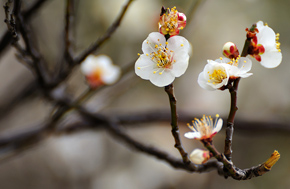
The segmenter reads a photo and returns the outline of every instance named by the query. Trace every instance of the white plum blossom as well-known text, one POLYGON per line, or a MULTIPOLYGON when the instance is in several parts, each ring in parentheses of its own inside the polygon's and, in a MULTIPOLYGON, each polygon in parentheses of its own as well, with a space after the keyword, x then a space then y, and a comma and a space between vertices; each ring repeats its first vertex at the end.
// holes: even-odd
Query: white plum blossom
POLYGON ((220 57, 221 58, 214 60, 217 62, 221 63, 225 63, 231 66, 227 66, 229 74, 230 79, 233 79, 241 77, 242 78, 246 78, 254 74, 250 73, 246 73, 251 70, 252 64, 252 62, 249 58, 245 57, 241 57, 239 56, 235 59, 224 58, 220 57))
POLYGON ((93 55, 89 55, 81 64, 81 69, 82 73, 86 76, 87 81, 90 86, 90 87, 95 88, 102 85, 109 85, 115 83, 118 79, 120 77, 121 71, 119 67, 115 65, 113 65, 112 61, 109 56, 103 55, 99 55, 97 56, 93 55))
POLYGON ((223 124, 223 120, 220 118, 218 114, 216 116, 215 122, 212 121, 214 120, 210 117, 212 116, 208 116, 202 115, 204 116, 200 119, 195 118, 193 122, 192 120, 192 125, 188 124, 187 125, 192 131, 193 132, 188 132, 184 134, 185 137, 190 139, 205 140, 211 140, 221 129, 223 124))
POLYGON ((200 73, 198 77, 198 84, 203 88, 207 90, 215 90, 220 88, 228 84, 229 77, 229 73, 228 67, 230 66, 225 63, 220 63, 212 60, 208 60, 208 65, 207 63, 203 71, 203 72, 200 73))
POLYGON ((135 73, 143 79, 152 81, 150 82, 159 87, 163 87, 169 85, 174 81, 175 77, 179 77, 184 74, 188 66, 189 57, 190 49, 190 45, 188 41, 183 37, 179 36, 175 36, 171 37, 166 41, 164 36, 158 32, 151 32, 142 45, 142 50, 144 54, 141 54, 135 64, 135 73))
POLYGON ((271 28, 266 24, 265 24, 261 21, 260 21, 256 23, 255 33, 257 34, 252 38, 251 44, 249 48, 249 54, 253 56, 255 59, 261 63, 261 65, 267 68, 274 68, 276 67, 281 63, 282 59, 282 54, 280 49, 279 36, 281 35, 275 33, 272 28, 271 28))
POLYGON ((194 149, 191 153, 189 157, 189 158, 193 163, 197 164, 201 164, 205 163, 209 158, 210 160, 210 155, 209 151, 200 149, 194 149))
POLYGON ((240 77, 244 78, 248 77, 252 75, 252 73, 246 73, 251 70, 252 63, 251 60, 245 57, 238 57, 235 59, 224 58, 216 59, 215 61, 211 60, 208 60, 208 64, 205 67, 203 71, 199 75, 198 80, 198 84, 203 88, 207 90, 214 90, 221 89, 222 87, 227 85, 230 80, 233 80, 240 77))

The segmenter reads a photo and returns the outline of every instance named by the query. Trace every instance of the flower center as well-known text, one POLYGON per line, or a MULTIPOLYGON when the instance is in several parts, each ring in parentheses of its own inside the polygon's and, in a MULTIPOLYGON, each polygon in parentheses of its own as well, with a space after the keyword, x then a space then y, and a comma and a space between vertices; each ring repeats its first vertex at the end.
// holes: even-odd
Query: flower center
POLYGON ((96 69, 92 74, 87 76, 87 80, 88 82, 91 86, 92 87, 97 87, 101 85, 103 85, 102 76, 103 70, 99 68, 100 69, 96 69))
POLYGON ((160 68, 171 68, 171 66, 173 55, 173 51, 169 51, 167 47, 165 47, 161 44, 157 45, 157 43, 154 48, 155 48, 155 51, 151 53, 150 52, 151 59, 155 62, 157 67, 160 68))
POLYGON ((208 72, 209 76, 209 78, 208 82, 213 84, 220 83, 226 78, 227 78, 227 75, 224 69, 217 69, 215 70, 211 73, 208 72))

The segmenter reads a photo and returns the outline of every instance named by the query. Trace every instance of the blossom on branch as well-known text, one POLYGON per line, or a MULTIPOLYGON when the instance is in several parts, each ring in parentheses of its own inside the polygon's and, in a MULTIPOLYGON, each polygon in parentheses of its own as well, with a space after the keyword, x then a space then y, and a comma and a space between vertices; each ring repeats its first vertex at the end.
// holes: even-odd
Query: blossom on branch
POLYGON ((252 65, 252 61, 249 58, 243 57, 238 56, 235 60, 235 58, 232 59, 226 58, 219 57, 221 58, 215 60, 216 62, 229 64, 231 66, 227 66, 229 74, 229 79, 232 80, 236 79, 240 77, 242 78, 246 78, 252 75, 252 73, 246 73, 251 70, 252 65))
POLYGON ((229 76, 229 72, 228 67, 230 66, 225 63, 220 63, 212 60, 208 60, 208 65, 207 63, 203 71, 203 72, 200 73, 198 77, 198 84, 203 88, 207 90, 214 90, 219 89, 228 84, 229 76))
POLYGON ((169 8, 165 10, 163 6, 159 22, 159 32, 164 35, 174 36, 179 34, 180 30, 182 30, 186 25, 186 18, 185 14, 181 13, 176 10, 176 7, 174 7, 170 10, 169 8))
POLYGON ((185 137, 190 139, 205 140, 211 140, 216 134, 218 132, 221 130, 223 124, 223 120, 220 118, 218 114, 217 113, 216 118, 214 123, 213 120, 211 116, 207 116, 203 115, 204 116, 200 119, 195 118, 191 126, 188 122, 187 126, 192 130, 192 132, 188 132, 184 134, 185 137))
POLYGON ((208 60, 208 64, 205 67, 203 71, 199 75, 198 80, 198 84, 203 88, 207 90, 215 90, 219 89, 223 90, 224 88, 229 82, 234 80, 240 77, 244 78, 248 77, 253 74, 251 73, 246 73, 251 70, 252 63, 250 59, 243 57, 238 56, 236 59, 222 58, 214 60, 216 61, 210 60, 208 60))
POLYGON ((196 164, 202 164, 206 162, 206 161, 210 159, 210 155, 209 151, 205 150, 198 149, 194 149, 191 153, 189 157, 192 162, 196 164))
POLYGON ((271 28, 266 24, 265 24, 261 21, 260 21, 253 25, 253 27, 249 30, 248 28, 246 29, 248 38, 251 38, 251 43, 249 46, 248 53, 261 63, 261 65, 267 68, 274 68, 278 66, 281 62, 282 60, 282 54, 280 48, 279 38, 280 34, 279 33, 275 34, 275 33, 272 28, 271 28))
POLYGON ((95 88, 100 86, 103 85, 108 85, 112 84, 116 82, 120 76, 121 72, 120 68, 117 66, 113 65, 112 61, 109 56, 103 55, 96 56, 94 55, 89 55, 81 64, 81 70, 82 72, 85 76, 88 83, 91 88, 95 88))
POLYGON ((174 81, 175 77, 179 77, 184 74, 188 66, 190 46, 189 42, 183 37, 179 36, 175 36, 170 38, 166 41, 165 37, 161 34, 157 32, 151 32, 142 45, 142 50, 144 54, 141 54, 135 64, 135 73, 143 79, 151 81, 155 86, 162 87, 169 85, 174 81))

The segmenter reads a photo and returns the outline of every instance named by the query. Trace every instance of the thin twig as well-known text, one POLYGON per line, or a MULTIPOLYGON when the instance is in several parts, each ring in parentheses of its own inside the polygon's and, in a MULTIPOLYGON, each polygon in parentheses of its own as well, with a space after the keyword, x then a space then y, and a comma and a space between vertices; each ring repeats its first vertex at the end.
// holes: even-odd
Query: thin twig
POLYGON ((79 64, 90 54, 99 49, 99 48, 105 41, 109 39, 119 26, 120 25, 127 10, 130 5, 133 1, 134 0, 128 0, 128 1, 123 8, 123 9, 118 17, 115 21, 108 29, 102 37, 101 37, 95 42, 87 49, 81 53, 78 57, 75 58, 74 63, 75 64, 79 64))
MULTIPOLYGON (((31 7, 30 7, 26 10, 23 11, 23 15, 25 20, 27 20, 31 18, 37 11, 47 0, 37 0, 37 1, 33 3, 31 7)), ((13 38, 11 33, 9 31, 5 31, 0 41, 0 57, 1 55, 11 42, 12 38, 13 38)))
POLYGON ((33 67, 39 83, 41 87, 46 87, 47 83, 47 80, 49 77, 47 68, 45 66, 44 61, 37 49, 35 47, 32 41, 32 36, 31 36, 29 31, 28 26, 23 16, 20 11, 21 4, 21 0, 15 0, 14 3, 14 10, 20 10, 18 11, 14 11, 14 14, 16 18, 16 23, 19 28, 20 32, 22 36, 26 47, 26 51, 33 61, 33 67))

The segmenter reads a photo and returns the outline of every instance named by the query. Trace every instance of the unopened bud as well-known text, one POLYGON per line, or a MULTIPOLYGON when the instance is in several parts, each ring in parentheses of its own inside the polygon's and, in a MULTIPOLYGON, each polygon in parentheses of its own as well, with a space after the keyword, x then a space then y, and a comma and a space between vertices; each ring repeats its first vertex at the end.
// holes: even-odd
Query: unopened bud
POLYGON ((206 162, 206 161, 210 159, 210 155, 209 151, 199 149, 195 149, 195 151, 194 149, 190 155, 190 159, 193 163, 198 164, 202 164, 206 162))
POLYGON ((228 42, 224 44, 222 51, 223 51, 223 55, 228 58, 232 59, 236 59, 239 55, 239 52, 235 44, 231 42, 228 42))
POLYGON ((270 170, 273 165, 279 160, 280 156, 279 152, 275 150, 272 154, 270 158, 264 163, 265 168, 269 170, 270 170))

